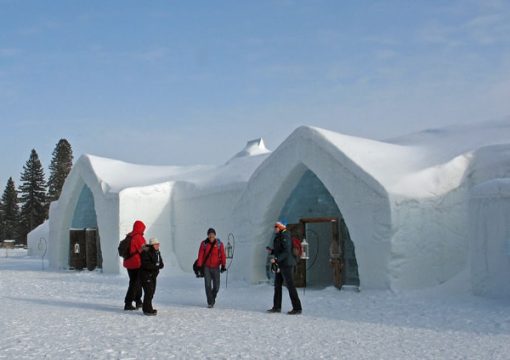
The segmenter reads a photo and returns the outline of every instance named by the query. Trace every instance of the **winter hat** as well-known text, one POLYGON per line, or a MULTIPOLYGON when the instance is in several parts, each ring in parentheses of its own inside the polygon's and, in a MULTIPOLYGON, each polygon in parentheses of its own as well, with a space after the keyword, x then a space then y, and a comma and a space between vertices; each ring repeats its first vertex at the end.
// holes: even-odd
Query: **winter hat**
POLYGON ((211 234, 209 233, 214 233, 216 236, 216 232, 214 228, 209 228, 207 231, 207 235, 211 234))
POLYGON ((286 225, 282 222, 281 221, 277 221, 275 224, 275 227, 278 228, 279 231, 282 231, 286 229, 286 225))
POLYGON ((149 245, 153 246, 152 245, 160 244, 157 238, 151 238, 149 241, 149 245))

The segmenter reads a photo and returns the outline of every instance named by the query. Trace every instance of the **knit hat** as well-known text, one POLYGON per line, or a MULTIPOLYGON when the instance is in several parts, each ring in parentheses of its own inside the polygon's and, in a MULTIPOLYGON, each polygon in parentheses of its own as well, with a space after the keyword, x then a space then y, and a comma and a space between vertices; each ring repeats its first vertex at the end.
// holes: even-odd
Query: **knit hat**
POLYGON ((278 228, 279 231, 282 231, 286 229, 286 225, 280 221, 277 221, 275 224, 275 228, 278 228))
POLYGON ((151 238, 149 241, 149 245, 153 246, 152 245, 160 244, 157 238, 151 238))
POLYGON ((211 234, 209 233, 214 233, 216 236, 216 232, 214 228, 209 228, 207 231, 207 235, 211 234))

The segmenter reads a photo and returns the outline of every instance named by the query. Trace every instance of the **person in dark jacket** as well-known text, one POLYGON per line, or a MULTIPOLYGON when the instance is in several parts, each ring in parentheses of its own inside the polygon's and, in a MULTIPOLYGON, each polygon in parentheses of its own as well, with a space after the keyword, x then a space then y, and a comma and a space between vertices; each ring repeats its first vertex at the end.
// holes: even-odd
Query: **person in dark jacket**
POLYGON ((157 282, 156 280, 160 270, 165 266, 159 250, 160 245, 158 240, 154 238, 151 238, 148 246, 144 246, 141 256, 141 263, 142 261, 140 276, 144 294, 142 310, 145 315, 157 315, 157 310, 153 308, 152 301, 156 288, 157 282))
POLYGON ((220 239, 216 238, 216 230, 210 227, 207 232, 208 238, 202 241, 199 248, 197 266, 202 267, 203 265, 204 272, 205 290, 209 309, 210 308, 214 307, 217 294, 220 287, 220 272, 226 271, 226 259, 224 246, 220 239))
POLYGON ((292 310, 286 313, 292 315, 301 314, 302 310, 301 304, 293 279, 293 269, 296 264, 296 259, 292 253, 292 246, 290 234, 288 232, 285 225, 281 222, 276 222, 274 228, 275 235, 273 239, 273 248, 267 247, 268 251, 275 257, 271 260, 272 264, 272 267, 277 269, 275 273, 274 288, 273 307, 267 311, 273 313, 277 313, 281 312, 282 294, 282 287, 284 279, 288 290, 292 305, 292 310))
POLYGON ((142 288, 140 280, 140 274, 141 260, 140 253, 146 242, 144 235, 145 225, 141 220, 136 220, 133 225, 133 230, 127 235, 131 236, 130 251, 131 256, 123 261, 123 265, 127 270, 129 278, 129 286, 125 296, 125 303, 124 310, 134 310, 142 307, 142 288), (133 301, 135 301, 136 307, 133 306, 133 301))

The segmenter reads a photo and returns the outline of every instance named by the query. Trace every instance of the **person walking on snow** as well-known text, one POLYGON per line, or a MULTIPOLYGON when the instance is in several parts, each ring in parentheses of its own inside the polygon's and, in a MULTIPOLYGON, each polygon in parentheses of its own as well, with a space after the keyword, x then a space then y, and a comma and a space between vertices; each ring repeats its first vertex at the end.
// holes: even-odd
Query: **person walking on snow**
POLYGON ((302 308, 298 294, 293 281, 293 269, 296 264, 296 260, 292 252, 292 244, 290 235, 287 230, 285 225, 281 222, 276 222, 274 226, 275 235, 273 241, 273 248, 268 247, 267 251, 275 257, 271 261, 273 267, 276 263, 278 271, 275 272, 274 288, 273 307, 267 311, 271 313, 281 313, 282 293, 282 289, 283 281, 285 280, 293 308, 287 314, 292 315, 301 314, 302 308))
POLYGON ((123 265, 127 270, 129 277, 129 286, 125 296, 125 303, 124 310, 134 310, 142 307, 142 288, 140 278, 141 258, 140 254, 144 245, 145 245, 146 241, 143 235, 146 227, 142 221, 136 220, 133 225, 133 230, 127 236, 131 236, 130 251, 131 256, 123 261, 123 265), (135 301, 136 307, 133 306, 133 301, 135 301))
POLYGON ((213 228, 209 228, 207 232, 207 238, 201 242, 198 253, 198 261, 197 263, 198 267, 203 267, 205 290, 209 309, 210 308, 214 307, 216 297, 220 287, 220 273, 226 271, 226 259, 224 246, 220 239, 216 237, 216 232, 213 228))
POLYGON ((158 240, 152 237, 149 241, 149 246, 144 246, 141 255, 141 259, 142 263, 140 276, 144 294, 142 310, 145 315, 157 315, 157 310, 153 308, 152 301, 156 288, 156 280, 160 270, 165 266, 159 250, 160 245, 158 240))

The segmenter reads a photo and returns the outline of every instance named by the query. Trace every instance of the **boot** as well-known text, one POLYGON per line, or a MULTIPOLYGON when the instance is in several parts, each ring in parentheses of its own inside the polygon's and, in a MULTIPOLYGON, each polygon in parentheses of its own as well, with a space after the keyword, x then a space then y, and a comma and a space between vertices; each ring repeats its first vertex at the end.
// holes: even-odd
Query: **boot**
POLYGON ((127 311, 136 310, 136 308, 131 305, 133 304, 129 303, 126 303, 124 307, 124 310, 127 311))
POLYGON ((269 313, 280 313, 281 311, 281 309, 279 308, 274 308, 274 307, 266 311, 269 313))

